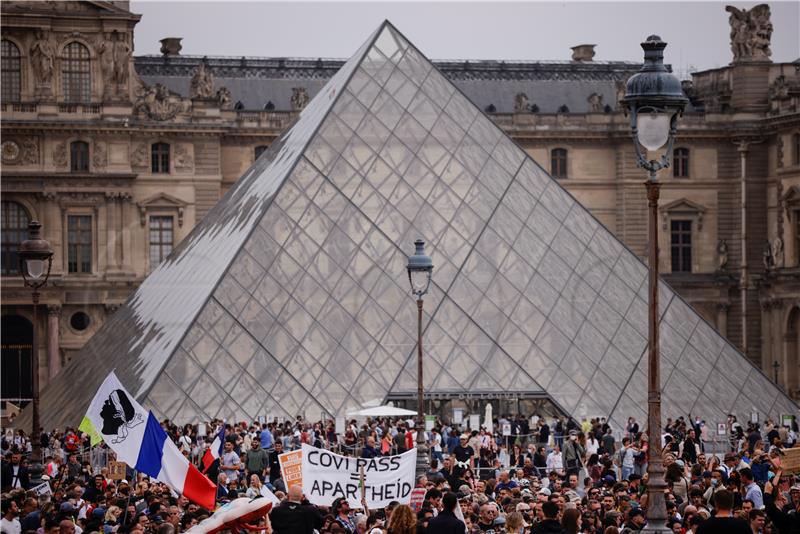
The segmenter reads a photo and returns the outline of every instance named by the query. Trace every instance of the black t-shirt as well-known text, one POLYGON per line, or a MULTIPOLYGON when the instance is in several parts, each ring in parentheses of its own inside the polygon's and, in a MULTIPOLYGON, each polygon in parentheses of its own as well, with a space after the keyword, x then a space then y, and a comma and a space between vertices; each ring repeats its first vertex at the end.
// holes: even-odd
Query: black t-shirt
POLYGON ((697 534, 753 534, 747 522, 741 519, 732 517, 713 517, 701 523, 698 527, 697 534))
POLYGON ((468 445, 465 447, 459 444, 459 445, 455 447, 453 453, 455 457, 458 462, 468 462, 475 453, 473 448, 468 445))

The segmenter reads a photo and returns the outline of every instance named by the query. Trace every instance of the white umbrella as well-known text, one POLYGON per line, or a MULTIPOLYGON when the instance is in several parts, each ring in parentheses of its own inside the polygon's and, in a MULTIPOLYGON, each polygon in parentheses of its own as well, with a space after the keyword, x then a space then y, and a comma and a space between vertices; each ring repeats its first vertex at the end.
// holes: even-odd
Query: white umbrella
POLYGON ((484 425, 486 429, 489 433, 493 433, 493 415, 492 410, 493 410, 491 402, 487 402, 485 410, 485 421, 484 425))
POLYGON ((417 412, 388 405, 380 406, 367 408, 357 411, 348 413, 347 417, 355 417, 359 416, 366 417, 398 417, 413 416, 417 415, 417 412))

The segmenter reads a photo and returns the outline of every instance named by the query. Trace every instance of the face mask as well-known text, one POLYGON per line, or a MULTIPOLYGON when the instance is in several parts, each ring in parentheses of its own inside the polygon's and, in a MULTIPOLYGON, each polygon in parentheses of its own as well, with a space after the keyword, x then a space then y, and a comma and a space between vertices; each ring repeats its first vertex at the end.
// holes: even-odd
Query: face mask
POLYGON ((711 485, 713 486, 717 486, 718 484, 718 480, 716 479, 712 479, 711 481, 711 485))

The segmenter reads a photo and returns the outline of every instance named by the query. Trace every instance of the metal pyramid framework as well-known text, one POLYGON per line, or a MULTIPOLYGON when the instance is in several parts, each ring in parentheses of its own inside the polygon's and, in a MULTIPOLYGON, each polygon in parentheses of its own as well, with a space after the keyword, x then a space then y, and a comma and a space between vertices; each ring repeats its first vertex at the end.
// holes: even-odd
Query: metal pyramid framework
MULTIPOLYGON (((137 399, 160 416, 181 423, 213 418, 253 420, 260 415, 336 415, 416 388, 416 309, 407 287, 405 262, 416 238, 425 238, 435 266, 432 289, 424 305, 425 391, 455 395, 465 392, 541 393, 573 417, 604 415, 619 429, 630 415, 645 421, 646 393, 647 267, 469 101, 386 21, 315 97, 299 117, 138 290, 43 393, 42 421, 46 427, 78 423, 103 376, 113 368, 137 399)), ((662 282, 661 287, 661 338, 664 416, 697 414, 709 421, 724 421, 727 415, 796 413, 799 408, 662 282)))

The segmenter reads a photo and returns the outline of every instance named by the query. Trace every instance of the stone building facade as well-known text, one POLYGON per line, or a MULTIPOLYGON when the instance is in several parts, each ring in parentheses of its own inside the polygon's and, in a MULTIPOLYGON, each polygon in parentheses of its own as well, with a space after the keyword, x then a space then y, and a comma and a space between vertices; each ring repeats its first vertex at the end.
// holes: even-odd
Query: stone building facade
MULTIPOLYGON (((163 39, 161 56, 133 56, 133 33, 140 16, 130 12, 127 2, 3 2, 2 7, 2 170, 3 398, 17 404, 31 395, 27 380, 32 339, 30 294, 18 274, 15 253, 29 219, 38 219, 55 251, 50 281, 43 293, 34 353, 39 357, 42 384, 55 375, 127 296, 168 254, 341 66, 341 61, 314 59, 189 57, 180 55, 179 38, 163 39)), ((800 97, 800 63, 771 63, 769 47, 769 10, 759 6, 749 11, 730 8, 732 61, 728 67, 695 73, 684 84, 692 103, 680 123, 673 167, 662 172, 660 266, 670 284, 709 321, 796 398, 800 395, 800 97)), ((593 45, 579 45, 564 62, 516 62, 494 61, 435 62, 439 69, 641 257, 647 256, 645 173, 636 167, 627 118, 618 103, 626 79, 639 69, 637 63, 593 61, 593 45)))

